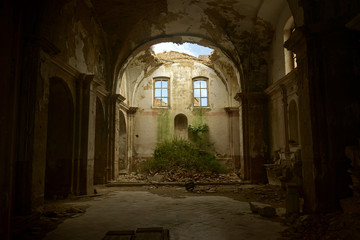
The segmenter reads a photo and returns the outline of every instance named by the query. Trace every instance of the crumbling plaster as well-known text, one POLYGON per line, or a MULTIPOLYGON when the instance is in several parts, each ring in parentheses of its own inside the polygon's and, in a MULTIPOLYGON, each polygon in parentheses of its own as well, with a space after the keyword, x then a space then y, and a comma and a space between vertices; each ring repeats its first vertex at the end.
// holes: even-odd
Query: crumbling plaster
POLYGON ((231 95, 228 91, 227 83, 222 80, 213 69, 206 65, 201 60, 185 54, 172 52, 155 55, 161 60, 162 64, 149 74, 140 74, 140 80, 134 92, 133 105, 139 108, 135 116, 135 138, 134 142, 136 154, 138 158, 146 158, 151 157, 154 149, 159 140, 158 131, 158 124, 166 124, 168 129, 169 138, 173 138, 174 119, 177 114, 185 114, 188 119, 188 124, 193 124, 196 119, 195 109, 193 106, 193 100, 192 79, 198 77, 203 77, 208 78, 209 88, 209 107, 205 108, 206 113, 204 118, 210 129, 210 142, 214 143, 214 150, 221 155, 231 156, 231 152, 229 148, 229 123, 228 116, 224 108, 231 106, 237 107, 239 103, 231 101, 231 95), (157 77, 165 77, 169 78, 169 108, 158 108, 153 106, 153 79, 157 77), (166 117, 166 121, 162 118, 166 117))
MULTIPOLYGON (((124 95, 127 99, 127 103, 132 106, 134 105, 134 96, 137 87, 144 78, 150 75, 165 63, 174 62, 174 56, 169 57, 165 54, 158 54, 155 56, 151 49, 147 49, 138 53, 136 56, 130 58, 128 64, 123 69, 123 74, 119 81, 117 92, 124 95), (124 89, 128 89, 125 93, 124 89)), ((190 60, 210 67, 221 80, 229 93, 229 99, 228 101, 231 106, 235 102, 234 98, 236 93, 241 91, 241 87, 240 83, 241 81, 239 72, 232 61, 224 54, 220 51, 215 50, 208 58, 198 58, 187 55, 180 54, 177 60, 182 62, 190 60)))
MULTIPOLYGON (((247 86, 243 85, 245 91, 262 91, 267 87, 268 57, 269 46, 273 37, 273 33, 278 17, 277 13, 287 2, 283 0, 264 1, 260 0, 253 1, 241 0, 224 0, 220 1, 208 0, 182 0, 178 1, 170 0, 158 0, 150 3, 158 8, 151 8, 147 2, 124 1, 115 5, 110 1, 93 0, 94 5, 105 30, 109 35, 113 51, 112 61, 115 65, 114 73, 114 79, 117 79, 130 56, 135 56, 137 52, 142 51, 141 46, 149 42, 153 44, 164 41, 185 42, 184 37, 193 37, 205 40, 209 43, 213 43, 226 54, 245 77, 247 86), (125 14, 127 12, 132 14, 125 14)), ((113 86, 113 92, 119 87, 116 82, 113 86)), ((198 40, 191 42, 200 43, 198 40)))
POLYGON ((43 18, 45 20, 41 30, 41 35, 55 46, 59 51, 57 58, 62 60, 81 73, 88 74, 95 74, 100 81, 104 83, 107 76, 107 69, 105 68, 109 62, 107 47, 107 38, 98 19, 94 16, 91 1, 71 0, 64 4, 60 1, 51 1, 46 5, 43 18))

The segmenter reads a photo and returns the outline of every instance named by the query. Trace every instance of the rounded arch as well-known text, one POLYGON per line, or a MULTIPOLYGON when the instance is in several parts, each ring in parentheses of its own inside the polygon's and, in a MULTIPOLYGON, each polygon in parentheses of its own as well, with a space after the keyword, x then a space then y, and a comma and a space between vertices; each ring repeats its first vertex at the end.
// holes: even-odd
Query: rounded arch
POLYGON ((188 119, 185 114, 180 113, 176 115, 174 119, 174 132, 175 138, 188 140, 188 119))
MULTIPOLYGON (((193 43, 212 48, 218 55, 228 61, 231 69, 236 78, 237 83, 239 87, 238 92, 241 92, 242 90, 244 76, 242 66, 239 55, 234 45, 230 41, 227 48, 226 48, 211 39, 200 36, 179 34, 180 35, 162 36, 158 36, 151 39, 146 42, 139 45, 134 48, 128 55, 125 60, 121 60, 120 57, 117 60, 114 70, 114 83, 111 90, 115 93, 119 93, 119 90, 121 86, 124 74, 127 68, 132 61, 141 55, 146 51, 149 50, 152 45, 159 43, 166 42, 183 43, 188 42, 193 43)), ((221 64, 219 62, 219 66, 214 70, 218 72, 223 71, 221 64)))
POLYGON ((48 114, 47 139, 46 165, 45 178, 45 197, 67 197, 67 195, 73 192, 72 188, 73 180, 73 153, 74 119, 74 105, 70 89, 64 80, 59 78, 50 78, 48 114))

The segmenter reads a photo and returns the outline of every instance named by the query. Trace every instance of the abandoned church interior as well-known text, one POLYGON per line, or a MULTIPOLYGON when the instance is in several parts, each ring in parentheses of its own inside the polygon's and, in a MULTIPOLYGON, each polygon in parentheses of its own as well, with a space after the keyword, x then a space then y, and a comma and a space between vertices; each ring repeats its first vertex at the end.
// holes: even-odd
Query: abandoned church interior
POLYGON ((1 202, 0 207, 1 239, 12 239, 12 232, 18 227, 13 219, 39 216, 47 199, 72 197, 94 194, 95 186, 116 182, 119 176, 138 172, 141 164, 152 158, 154 150, 159 143, 176 139, 190 140, 190 127, 206 126, 211 151, 223 167, 239 176, 239 181, 252 184, 274 184, 269 172, 277 165, 287 165, 290 176, 281 176, 283 186, 295 186, 296 195, 302 202, 303 213, 326 213, 342 210, 342 199, 356 198, 359 203, 360 183, 360 1, 356 0, 93 0, 46 0, 24 1, 1 1, 1 62, 2 82, 0 90, 0 164, 1 202), (154 46, 161 43, 192 44, 211 49, 210 53, 195 56, 179 51, 154 52, 154 46))

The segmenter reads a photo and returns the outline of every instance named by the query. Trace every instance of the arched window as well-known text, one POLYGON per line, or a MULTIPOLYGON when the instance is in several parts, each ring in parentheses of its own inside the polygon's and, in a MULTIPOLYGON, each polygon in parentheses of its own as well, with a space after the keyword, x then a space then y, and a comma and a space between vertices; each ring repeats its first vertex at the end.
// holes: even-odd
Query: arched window
POLYGON ((169 80, 170 79, 161 77, 162 78, 155 78, 154 81, 154 97, 153 106, 156 107, 168 107, 169 105, 169 80))
POLYGON ((195 78, 193 81, 193 97, 194 95, 193 101, 193 105, 196 107, 205 107, 209 106, 208 95, 208 79, 206 78, 195 78))

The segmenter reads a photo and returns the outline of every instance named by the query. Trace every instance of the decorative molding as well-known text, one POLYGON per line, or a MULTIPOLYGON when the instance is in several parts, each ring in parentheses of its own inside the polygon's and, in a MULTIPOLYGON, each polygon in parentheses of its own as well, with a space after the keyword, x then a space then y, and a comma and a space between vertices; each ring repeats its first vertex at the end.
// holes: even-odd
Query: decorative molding
POLYGON ((40 38, 36 39, 36 41, 39 45, 41 50, 42 50, 49 55, 49 56, 54 57, 60 53, 61 51, 55 45, 45 38, 41 37, 43 38, 40 38))
POLYGON ((129 107, 126 103, 122 102, 121 101, 120 106, 119 108, 124 111, 127 112, 129 111, 129 107))
POLYGON ((94 74, 86 74, 82 73, 81 75, 80 73, 79 80, 86 84, 87 84, 91 85, 89 84, 94 83, 97 88, 98 84, 96 81, 93 81, 95 76, 94 74))
POLYGON ((125 97, 120 94, 116 94, 116 98, 117 96, 116 100, 120 103, 124 102, 126 99, 125 97))
POLYGON ((224 108, 227 113, 239 112, 239 107, 226 107, 224 108))
POLYGON ((306 56, 307 49, 306 40, 304 36, 303 30, 300 26, 300 28, 296 28, 294 32, 291 34, 289 39, 284 43, 284 47, 290 51, 295 52, 297 56, 298 61, 299 60, 306 56))
POLYGON ((257 103, 259 104, 264 103, 267 98, 267 95, 263 92, 250 92, 248 93, 237 93, 235 97, 233 98, 237 101, 242 102, 246 101, 248 103, 252 104, 257 103))
POLYGON ((277 81, 271 85, 266 89, 265 89, 264 93, 271 97, 273 95, 278 91, 280 90, 281 86, 285 86, 288 92, 294 92, 290 90, 290 88, 296 85, 297 87, 297 80, 300 76, 299 75, 299 70, 296 68, 282 78, 277 81))
POLYGON ((128 114, 135 114, 137 112, 138 108, 139 107, 129 107, 129 109, 127 111, 128 114))
POLYGON ((76 78, 74 79, 79 79, 81 74, 78 70, 72 67, 66 63, 63 62, 56 57, 53 57, 49 55, 45 54, 44 55, 54 66, 58 68, 71 77, 76 78))

